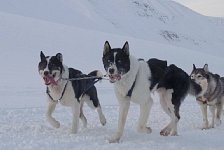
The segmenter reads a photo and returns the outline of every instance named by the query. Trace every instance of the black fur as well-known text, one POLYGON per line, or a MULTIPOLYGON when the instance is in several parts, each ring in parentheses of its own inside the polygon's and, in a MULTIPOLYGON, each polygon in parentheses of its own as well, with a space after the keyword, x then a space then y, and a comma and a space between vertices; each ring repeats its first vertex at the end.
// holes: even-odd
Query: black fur
POLYGON ((153 59, 149 59, 147 62, 151 71, 151 84, 150 89, 151 91, 158 82, 159 84, 159 82, 164 75, 165 71, 167 67, 167 61, 160 60, 155 58, 151 58, 153 59))
MULTIPOLYGON (((88 94, 86 95, 90 96, 90 100, 92 100, 95 107, 97 107, 99 104, 99 99, 98 99, 96 87, 93 85, 92 84, 94 81, 94 79, 85 79, 83 80, 75 80, 71 81, 72 83, 73 88, 75 93, 75 95, 78 101, 79 101, 80 96, 82 96, 82 94, 88 94), (86 92, 86 90, 88 87, 89 89, 86 92)), ((82 72, 78 70, 71 68, 69 68, 69 79, 73 78, 88 77, 95 75, 94 76, 96 75, 96 71, 91 72, 90 75, 82 74, 82 72)))
POLYGON ((179 106, 180 108, 181 103, 184 99, 188 93, 188 91, 190 87, 190 79, 188 74, 184 71, 173 64, 169 66, 168 66, 163 77, 160 81, 158 85, 158 88, 173 89, 172 98, 172 104, 174 105, 175 113, 178 119, 180 119, 179 110, 179 106))
POLYGON ((108 52, 103 55, 103 58, 102 58, 105 70, 107 70, 112 63, 114 62, 117 67, 119 73, 127 73, 130 69, 130 62, 129 55, 125 50, 124 48, 120 49, 122 48, 116 48, 110 49, 112 48, 108 47, 109 48, 108 52), (114 58, 114 53, 117 53, 116 58, 114 58), (115 59, 117 60, 114 60, 115 59))
POLYGON ((61 53, 57 53, 56 55, 51 57, 49 61, 49 62, 47 65, 47 58, 49 58, 49 56, 45 56, 41 50, 40 56, 41 60, 39 63, 38 68, 40 70, 44 70, 46 67, 48 65, 49 73, 51 74, 53 70, 60 70, 61 74, 62 73, 63 69, 64 71, 62 61, 60 57, 61 55, 61 53))

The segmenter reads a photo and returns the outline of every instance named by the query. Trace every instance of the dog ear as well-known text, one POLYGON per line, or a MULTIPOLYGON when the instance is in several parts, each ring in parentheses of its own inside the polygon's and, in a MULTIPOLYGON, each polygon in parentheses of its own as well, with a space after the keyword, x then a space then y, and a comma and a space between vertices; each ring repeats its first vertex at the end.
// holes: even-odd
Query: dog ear
POLYGON ((193 70, 196 70, 196 67, 194 63, 193 66, 193 70))
POLYGON ((57 59, 61 62, 63 61, 63 57, 61 53, 57 53, 56 55, 57 59))
POLYGON ((209 64, 205 64, 203 68, 205 72, 209 72, 208 65, 209 64))
POLYGON ((41 50, 40 55, 41 62, 42 61, 46 59, 46 58, 43 52, 41 50))
POLYGON ((129 54, 129 45, 127 41, 126 41, 122 49, 128 56, 129 54))
POLYGON ((110 45, 108 41, 106 41, 104 45, 104 49, 103 54, 104 55, 111 50, 111 49, 110 45))

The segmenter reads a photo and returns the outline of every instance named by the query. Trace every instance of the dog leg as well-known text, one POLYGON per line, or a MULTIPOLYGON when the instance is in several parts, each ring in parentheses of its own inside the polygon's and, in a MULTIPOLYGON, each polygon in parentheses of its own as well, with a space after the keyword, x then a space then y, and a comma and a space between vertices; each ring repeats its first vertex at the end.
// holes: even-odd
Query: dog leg
POLYGON ((85 101, 88 106, 93 109, 96 109, 99 117, 100 123, 104 126, 106 123, 106 119, 102 111, 102 109, 100 105, 99 101, 97 97, 92 97, 92 99, 86 99, 85 101), (93 101, 94 103, 94 100, 96 104, 94 105, 93 101))
POLYGON ((73 112, 72 117, 73 115, 72 124, 71 133, 74 134, 76 134, 78 131, 79 122, 80 112, 80 103, 79 102, 75 102, 72 107, 72 114, 73 112))
POLYGON ((130 101, 125 99, 123 99, 119 101, 119 112, 118 127, 116 133, 111 137, 113 138, 109 139, 109 143, 118 143, 120 139, 123 134, 125 124, 128 112, 130 105, 130 101))
POLYGON ((172 98, 173 89, 170 89, 166 91, 166 98, 169 114, 170 112, 171 121, 170 126, 171 130, 169 135, 173 136, 177 136, 177 125, 180 117, 179 114, 179 106, 177 106, 172 103, 173 97, 172 98))
MULTIPOLYGON (((168 110, 167 101, 166 103, 165 94, 165 89, 164 88, 160 88, 158 91, 160 99, 160 104, 165 113, 169 115, 170 117, 170 112, 168 110)), ((170 131, 171 131, 170 124, 170 122, 168 125, 163 128, 160 132, 160 135, 166 136, 169 135, 170 131)))
POLYGON ((83 112, 83 102, 81 102, 80 107, 80 118, 83 124, 84 128, 88 127, 87 126, 87 120, 83 112))
POLYGON ((210 111, 212 115, 212 119, 211 123, 209 127, 212 128, 214 128, 215 118, 215 105, 213 106, 214 105, 210 106, 209 107, 210 111))
POLYGON ((203 120, 202 129, 201 127, 202 131, 204 129, 208 129, 208 124, 207 111, 207 104, 202 104, 202 102, 199 102, 200 107, 201 109, 203 120))
POLYGON ((170 135, 175 136, 173 135, 177 135, 177 123, 179 119, 177 118, 175 114, 174 105, 172 103, 172 96, 173 90, 171 89, 167 90, 163 88, 162 87, 159 91, 160 97, 160 103, 164 111, 170 116, 171 120, 169 124, 164 128, 161 130, 160 135, 166 136, 170 135))
POLYGON ((60 123, 59 122, 55 120, 56 119, 52 117, 52 114, 55 109, 56 105, 56 103, 50 102, 48 104, 48 108, 46 114, 47 120, 53 127, 58 128, 60 127, 60 123))
POLYGON ((102 111, 102 109, 98 98, 96 93, 92 95, 90 95, 90 97, 85 100, 86 103, 90 108, 95 109, 96 109, 99 117, 100 123, 104 126, 106 123, 106 119, 102 111))
POLYGON ((221 115, 223 107, 222 99, 224 98, 222 98, 220 102, 221 103, 217 103, 216 106, 217 109, 215 122, 216 126, 220 126, 221 124, 221 115))
POLYGON ((98 105, 97 109, 95 110, 97 110, 100 121, 103 126, 106 124, 106 119, 102 111, 102 109, 100 105, 98 105))
POLYGON ((141 104, 140 107, 140 115, 138 123, 137 131, 143 133, 151 133, 152 131, 152 129, 151 128, 146 126, 150 111, 151 107, 152 107, 152 103, 153 103, 152 99, 150 98, 148 102, 145 104, 141 104))
POLYGON ((177 136, 178 135, 177 132, 177 126, 179 119, 173 112, 172 115, 171 128, 170 135, 173 136, 177 136))

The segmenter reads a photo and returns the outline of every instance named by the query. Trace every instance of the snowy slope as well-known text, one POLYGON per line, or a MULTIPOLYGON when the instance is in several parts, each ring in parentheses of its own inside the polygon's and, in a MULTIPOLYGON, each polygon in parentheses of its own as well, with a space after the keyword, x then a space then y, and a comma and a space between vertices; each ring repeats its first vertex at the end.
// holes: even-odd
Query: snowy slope
MULTIPOLYGON (((28 0, 21 0, 20 3, 16 0, 0 1, 0 62, 2 70, 0 83, 0 96, 1 100, 0 111, 0 149, 69 149, 149 149, 162 150, 166 148, 171 149, 193 150, 204 149, 223 149, 223 134, 224 128, 223 124, 217 128, 203 131, 199 129, 202 120, 199 108, 193 97, 187 97, 182 106, 181 113, 181 120, 179 126, 179 132, 180 136, 174 137, 161 137, 159 134, 160 129, 169 121, 167 116, 163 112, 160 107, 157 95, 154 95, 155 99, 149 122, 153 130, 151 135, 138 134, 135 129, 139 109, 136 105, 132 105, 128 117, 124 135, 120 144, 108 144, 107 138, 112 135, 115 130, 117 125, 118 107, 116 99, 114 95, 112 85, 105 81, 97 84, 100 100, 107 119, 107 125, 104 127, 100 126, 96 113, 85 106, 85 113, 89 122, 87 129, 81 128, 77 135, 72 135, 68 132, 71 125, 71 112, 69 108, 58 106, 54 115, 61 123, 61 129, 53 129, 45 120, 45 88, 38 74, 37 67, 39 59, 39 54, 41 50, 50 55, 60 52, 64 55, 64 61, 66 65, 80 69, 86 73, 96 69, 104 70, 101 61, 103 45, 106 40, 110 41, 111 47, 122 47, 125 41, 129 41, 131 54, 137 57, 146 59, 154 57, 168 60, 169 63, 174 63, 185 70, 190 73, 194 62, 198 67, 208 63, 211 71, 224 75, 223 65, 224 63, 222 50, 223 46, 220 42, 216 49, 211 50, 205 45, 192 46, 195 44, 182 42, 182 47, 177 43, 171 43, 163 41, 163 37, 156 33, 163 27, 161 22, 154 14, 152 21, 157 22, 149 27, 155 30, 146 31, 146 27, 149 23, 139 24, 142 28, 138 28, 137 22, 134 23, 132 29, 131 24, 132 15, 127 15, 123 12, 139 9, 133 1, 127 4, 128 1, 117 1, 112 4, 110 0, 103 3, 99 3, 95 0, 69 0, 69 5, 64 1, 54 0, 50 0, 43 4, 43 1, 32 1, 32 5, 28 0), (115 16, 108 17, 122 24, 117 27, 106 19, 110 14, 115 16), (75 20, 70 23, 64 21, 72 21, 73 16, 79 18, 79 21, 75 20), (123 15, 116 17, 114 13, 124 14, 125 18, 122 22, 123 15), (70 9, 74 10, 73 15, 69 16, 70 9), (110 3, 110 9, 106 9, 106 5, 110 3), (151 31, 149 38, 144 36, 151 31), (124 10, 118 9, 125 6, 124 10), (50 18, 54 13, 55 17, 50 18), (60 11, 55 14, 56 10, 60 11), (58 15, 62 15, 61 19, 58 15), (134 30, 136 26, 136 33, 134 30)), ((204 17, 194 13, 188 9, 171 2, 174 8, 184 11, 182 15, 191 16, 195 15, 204 18, 204 17)), ((166 1, 160 5, 155 1, 151 1, 161 13, 168 13, 167 9, 158 8, 166 1)), ((222 34, 222 26, 218 25, 217 30, 217 36, 222 34)), ((208 21, 208 28, 216 24, 212 21, 208 21)), ((134 19, 145 20, 137 15, 134 19)), ((219 42, 216 38, 208 42, 219 42)), ((189 30, 180 30, 187 33, 189 30)), ((202 20, 208 20, 210 18, 206 18, 202 20)), ((200 35, 203 31, 198 31, 200 35)), ((169 7, 165 4, 165 8, 169 7)))
POLYGON ((0 1, 0 11, 8 13, 12 13, 62 24, 79 27, 86 29, 96 30, 110 33, 114 33, 122 35, 136 37, 136 38, 172 44, 187 48, 196 49, 194 50, 202 49, 209 53, 213 48, 223 54, 222 48, 224 39, 223 35, 224 31, 224 26, 219 26, 212 21, 207 17, 201 15, 175 2, 168 0, 121 0, 117 1, 111 0, 104 1, 94 0, 47 0, 49 1, 41 0, 11 0, 7 1, 0 1))

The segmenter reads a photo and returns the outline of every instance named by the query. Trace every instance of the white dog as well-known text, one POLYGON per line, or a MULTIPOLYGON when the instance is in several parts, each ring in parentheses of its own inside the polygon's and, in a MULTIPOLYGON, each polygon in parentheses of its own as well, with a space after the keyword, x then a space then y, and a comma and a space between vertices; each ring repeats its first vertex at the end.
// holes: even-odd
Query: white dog
POLYGON ((83 103, 86 102, 91 108, 95 108, 97 110, 101 124, 104 125, 106 124, 106 120, 104 115, 103 115, 101 107, 98 99, 96 87, 93 84, 95 79, 75 80, 76 81, 64 80, 65 79, 75 78, 82 77, 88 77, 93 76, 102 77, 102 73, 98 71, 94 71, 87 75, 81 73, 81 71, 71 68, 69 68, 63 64, 62 54, 59 53, 54 56, 45 56, 41 51, 40 56, 41 59, 39 63, 39 75, 43 78, 44 82, 47 87, 47 91, 46 92, 48 100, 48 107, 46 115, 47 119, 52 126, 56 128, 60 128, 60 123, 56 119, 52 117, 52 114, 55 109, 56 105, 59 103, 65 106, 68 106, 72 108, 72 124, 71 133, 77 133, 78 129, 79 121, 79 117, 82 121, 85 128, 87 125, 87 120, 83 112, 83 103))

